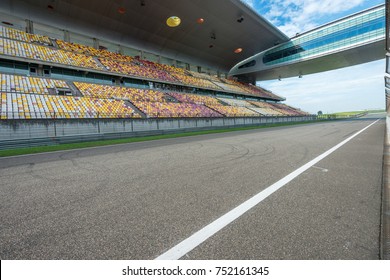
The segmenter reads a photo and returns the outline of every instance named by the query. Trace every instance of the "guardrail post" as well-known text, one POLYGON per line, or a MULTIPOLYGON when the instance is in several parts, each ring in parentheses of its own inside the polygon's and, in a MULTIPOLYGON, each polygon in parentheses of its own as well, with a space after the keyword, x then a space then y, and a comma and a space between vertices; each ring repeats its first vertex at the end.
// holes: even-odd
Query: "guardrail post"
POLYGON ((100 134, 100 115, 98 111, 97 116, 97 120, 98 130, 98 134, 100 134))
POLYGON ((56 114, 54 111, 54 134, 56 138, 57 136, 57 130, 56 125, 57 123, 56 114))

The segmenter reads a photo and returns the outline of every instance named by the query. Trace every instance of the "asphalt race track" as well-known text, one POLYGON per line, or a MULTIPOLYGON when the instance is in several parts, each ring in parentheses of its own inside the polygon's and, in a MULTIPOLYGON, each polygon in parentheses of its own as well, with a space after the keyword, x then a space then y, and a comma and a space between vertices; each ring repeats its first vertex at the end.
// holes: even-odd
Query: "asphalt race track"
POLYGON ((6 158, 0 158, 0 259, 155 259, 238 206, 343 141, 365 128, 362 132, 303 172, 199 244, 189 238, 194 248, 182 255, 183 259, 379 259, 379 249, 382 165, 385 124, 384 115, 371 115, 362 119, 338 121, 180 138, 6 158))

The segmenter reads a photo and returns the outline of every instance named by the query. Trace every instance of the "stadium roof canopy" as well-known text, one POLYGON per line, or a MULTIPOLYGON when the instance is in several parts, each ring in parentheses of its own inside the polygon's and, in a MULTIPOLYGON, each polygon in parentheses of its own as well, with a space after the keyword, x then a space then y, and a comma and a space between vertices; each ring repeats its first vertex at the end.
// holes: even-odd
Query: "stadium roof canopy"
POLYGON ((46 24, 63 29, 111 41, 119 44, 131 46, 163 56, 201 66, 206 66, 222 72, 227 72, 237 63, 277 44, 287 41, 288 37, 244 3, 239 0, 97 0, 0 0, 0 11, 33 21, 46 24), (166 26, 166 19, 171 16, 178 16, 181 20, 181 24, 174 28, 166 26), (239 48, 243 50, 238 53, 234 52, 239 48), (199 17, 203 19, 203 23, 198 22, 199 17))

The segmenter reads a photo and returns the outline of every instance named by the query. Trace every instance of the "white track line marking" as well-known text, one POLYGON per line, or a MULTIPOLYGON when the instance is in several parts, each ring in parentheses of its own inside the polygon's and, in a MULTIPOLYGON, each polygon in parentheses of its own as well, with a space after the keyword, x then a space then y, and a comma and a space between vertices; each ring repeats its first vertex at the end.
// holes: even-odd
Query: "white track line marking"
POLYGON ((156 260, 177 260, 189 252, 229 224, 235 220, 269 196, 284 186, 298 176, 317 163, 335 151, 361 133, 379 121, 379 119, 364 128, 327 151, 312 160, 294 171, 288 175, 262 191, 214 221, 209 224, 192 235, 175 246, 156 258, 156 260))
POLYGON ((312 168, 320 170, 323 172, 327 172, 330 170, 321 167, 313 166, 312 167, 312 168))

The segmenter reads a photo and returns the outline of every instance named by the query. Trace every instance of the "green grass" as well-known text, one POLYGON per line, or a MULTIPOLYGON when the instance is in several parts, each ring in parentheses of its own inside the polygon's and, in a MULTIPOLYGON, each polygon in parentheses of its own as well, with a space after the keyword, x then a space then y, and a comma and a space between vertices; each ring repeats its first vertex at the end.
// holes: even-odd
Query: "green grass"
POLYGON ((264 124, 260 126, 253 126, 234 128, 225 128, 192 132, 188 132, 171 134, 167 134, 152 136, 134 137, 109 140, 105 140, 86 142, 75 143, 46 146, 13 149, 9 150, 0 150, 0 157, 14 156, 19 155, 31 154, 47 152, 60 151, 83 148, 111 145, 127 143, 139 142, 163 139, 167 139, 174 138, 219 133, 247 130, 267 128, 272 127, 287 126, 301 124, 313 123, 319 121, 307 121, 305 122, 294 122, 288 123, 268 124, 264 124))
POLYGON ((351 116, 361 114, 366 112, 364 111, 351 111, 349 112, 340 112, 334 113, 334 115, 341 116, 351 116))
POLYGON ((318 118, 323 119, 331 118, 336 119, 352 118, 361 114, 376 113, 385 113, 385 110, 362 110, 360 111, 356 111, 340 112, 332 113, 328 114, 318 115, 318 118))
POLYGON ((361 111, 356 111, 342 112, 338 112, 330 115, 345 116, 351 116, 360 114, 365 113, 374 113, 385 112, 385 110, 359 110, 361 111))

